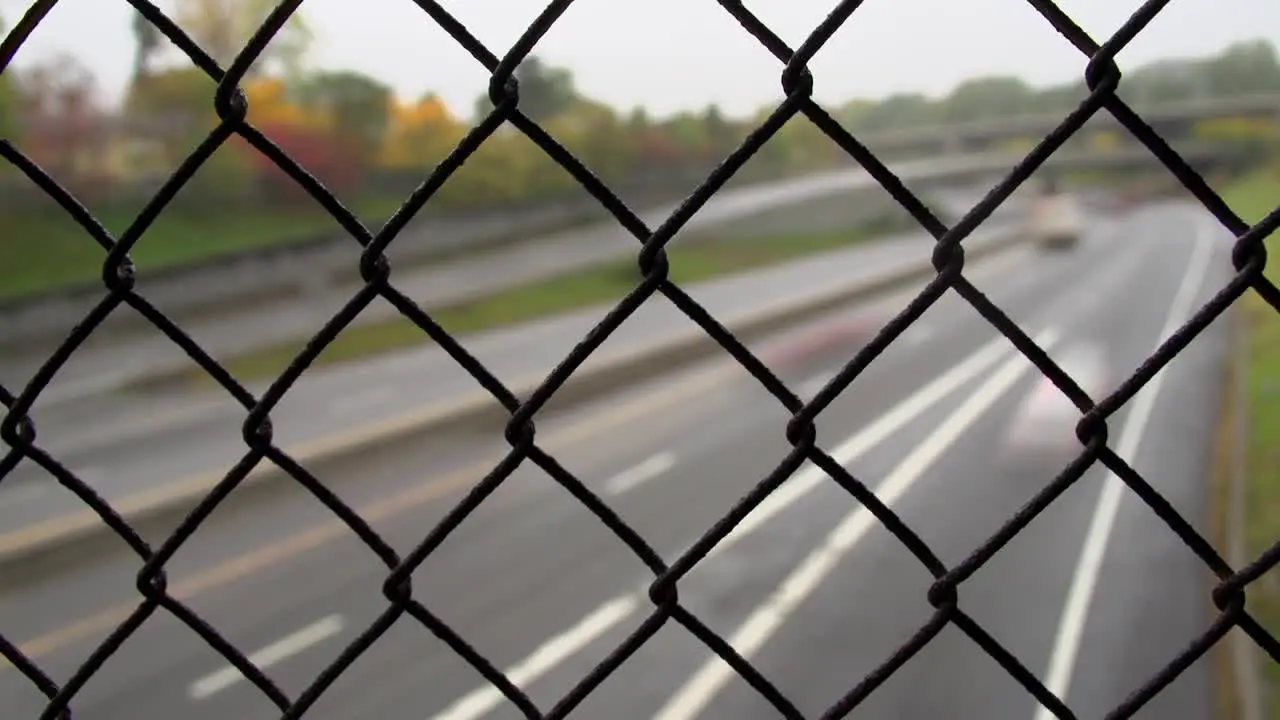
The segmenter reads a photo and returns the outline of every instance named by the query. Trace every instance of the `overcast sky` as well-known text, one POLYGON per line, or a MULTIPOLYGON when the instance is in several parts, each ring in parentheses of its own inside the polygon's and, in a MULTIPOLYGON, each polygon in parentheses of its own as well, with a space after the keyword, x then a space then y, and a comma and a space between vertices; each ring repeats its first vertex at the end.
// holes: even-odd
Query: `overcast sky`
MULTIPOLYGON (((732 114, 752 111, 781 97, 779 64, 713 0, 577 0, 536 49, 546 61, 571 67, 581 91, 619 107, 644 105, 657 115, 716 103, 732 114)), ((1017 74, 1038 85, 1081 77, 1086 61, 1023 0, 867 0, 812 63, 818 99, 835 102, 911 89, 939 95, 967 77, 999 73, 1017 74)), ((486 72, 409 0, 304 0, 301 10, 315 29, 312 65, 356 69, 379 77, 409 98, 434 90, 456 111, 466 115, 487 81, 486 72)), ((1262 37, 1280 43, 1280 0, 1173 0, 1155 22, 1121 54, 1121 68, 1154 59, 1212 53, 1237 40, 1262 37)), ((81 57, 98 75, 109 98, 119 97, 128 76, 133 48, 130 26, 132 9, 122 0, 62 0, 19 53, 18 66, 63 50, 81 57)), ((540 0, 448 0, 441 3, 500 56, 544 6, 540 0)), ((836 5, 835 0, 747 0, 746 4, 794 47, 836 5)), ((1115 31, 1140 4, 1139 0, 1060 0, 1059 5, 1099 41, 1115 31)), ((29 0, 0 0, 0 8, 9 24, 28 6, 29 0)))

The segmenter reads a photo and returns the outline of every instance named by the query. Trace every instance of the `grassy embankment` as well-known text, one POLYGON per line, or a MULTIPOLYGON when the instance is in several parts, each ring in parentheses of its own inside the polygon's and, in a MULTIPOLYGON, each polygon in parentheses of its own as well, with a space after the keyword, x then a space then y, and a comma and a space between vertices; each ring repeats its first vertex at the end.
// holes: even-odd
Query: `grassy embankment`
MULTIPOLYGON (((642 280, 635 259, 627 259, 545 280, 523 284, 476 300, 429 309, 434 320, 453 334, 471 333, 579 309, 597 303, 618 300, 642 280)), ((827 250, 831 250, 905 228, 898 220, 882 219, 854 230, 731 239, 711 239, 689 244, 676 243, 668 252, 672 279, 680 284, 725 276, 827 250)), ((428 342, 424 332, 402 317, 346 328, 317 358, 314 365, 349 361, 428 342)), ((223 361, 232 374, 243 380, 269 378, 281 372, 305 344, 305 339, 294 339, 223 361)), ((208 379, 199 371, 190 377, 197 380, 208 379)))
MULTIPOLYGON (((1245 497, 1246 530, 1245 535, 1249 559, 1253 558, 1280 539, 1280 314, 1251 292, 1243 298, 1246 317, 1250 327, 1247 387, 1249 398, 1246 467, 1248 484, 1245 497)), ((1247 221, 1256 223, 1280 203, 1280 169, 1243 179, 1228 187, 1223 196, 1230 206, 1247 221)), ((1280 570, 1273 570, 1248 589, 1249 607, 1273 634, 1280 635, 1280 570)), ((1265 698, 1269 703, 1263 717, 1280 720, 1280 666, 1263 657, 1261 661, 1265 698)), ((1268 275, 1275 283, 1280 281, 1280 235, 1274 234, 1266 241, 1269 252, 1268 275)))
MULTIPOLYGON (((136 246, 131 256, 140 267, 150 269, 186 265, 210 258, 246 250, 295 243, 319 234, 341 234, 341 227, 317 205, 307 209, 245 212, 191 212, 176 208, 163 211, 136 246)), ((4 234, 8 241, 0 243, 0 301, 98 280, 105 255, 104 250, 52 200, 38 202, 26 210, 6 214, 4 234)), ((119 208, 89 208, 102 225, 115 235, 124 232, 141 207, 130 210, 119 208)), ((358 203, 352 208, 367 224, 390 217, 400 202, 391 198, 358 203)))

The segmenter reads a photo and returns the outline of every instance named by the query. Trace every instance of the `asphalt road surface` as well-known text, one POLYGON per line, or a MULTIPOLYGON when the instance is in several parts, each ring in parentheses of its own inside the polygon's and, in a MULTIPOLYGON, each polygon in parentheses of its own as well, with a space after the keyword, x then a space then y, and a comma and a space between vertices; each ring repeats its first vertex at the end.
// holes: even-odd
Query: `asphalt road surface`
MULTIPOLYGON (((422 267, 402 267, 393 275, 396 287, 423 305, 460 301, 517 284, 547 278, 635 253, 636 239, 614 221, 531 239, 519 246, 499 248, 475 256, 422 267)), ((297 297, 258 307, 241 307, 232 312, 211 312, 181 320, 182 329, 214 357, 226 357, 278 342, 280 338, 294 339, 314 333, 357 293, 361 281, 312 286, 297 297)), ((45 405, 90 398, 159 373, 191 367, 191 361, 180 348, 158 331, 123 331, 109 320, 76 352, 42 396, 45 405)), ((827 173, 727 190, 711 199, 686 225, 686 229, 705 228, 811 200, 873 187, 874 181, 861 169, 827 173)), ((54 349, 46 342, 20 356, 0 357, 0 380, 10 387, 21 387, 54 349)), ((904 179, 910 180, 953 168, 992 165, 992 155, 903 162, 894 165, 904 179)), ((362 313, 355 323, 376 322, 398 314, 388 303, 376 302, 362 313)), ((673 203, 639 214, 650 227, 657 227, 678 207, 673 203)), ((121 315, 135 312, 124 306, 115 311, 121 315)), ((350 259, 353 266, 359 261, 353 248, 350 259)), ((956 210, 967 210, 976 197, 956 210)), ((162 313, 171 310, 159 303, 162 313)))
MULTIPOLYGON (((1208 577, 1189 550, 1138 499, 1096 468, 959 588, 960 607, 1083 717, 1099 717, 1146 680, 1211 622, 1208 577)), ((1073 450, 1069 433, 1055 453, 1019 454, 1006 438, 1038 374, 964 301, 948 295, 818 416, 818 443, 878 493, 949 567, 969 555, 1059 470, 1073 450)), ((843 490, 806 465, 678 583, 680 605, 727 640, 808 718, 827 710, 929 619, 929 572, 843 490)), ((525 464, 439 546, 413 576, 414 596, 548 710, 654 611, 644 589, 653 574, 620 539, 543 472, 525 464)), ((786 455, 786 410, 741 369, 711 362, 539 424, 538 440, 671 564, 786 455)), ((294 698, 386 609, 384 565, 315 501, 283 491, 269 501, 212 518, 169 563, 169 591, 267 671, 285 694, 294 698)), ((1056 357, 1082 345, 1103 348, 1112 388, 1229 276, 1229 239, 1186 206, 1160 206, 1098 226, 1073 253, 1019 252, 970 267, 972 280, 1056 357)), ((75 717, 90 720, 269 718, 280 713, 194 632, 161 610, 109 659, 73 703, 75 717)), ((445 644, 404 615, 322 693, 305 718, 507 719, 522 716, 445 644)), ((1205 525, 1206 471, 1226 329, 1216 323, 1110 422, 1112 444, 1197 527, 1205 525)), ((401 553, 418 543, 499 456, 502 440, 455 433, 321 469, 321 475, 401 553)), ((771 718, 783 716, 675 621, 669 621, 578 706, 571 717, 669 720, 771 718)), ((0 593, 0 628, 62 681, 136 605, 135 561, 105 545, 83 565, 13 582, 0 593)), ((1038 718, 1035 700, 958 630, 949 626, 871 695, 854 716, 874 718, 1038 718)), ((900 295, 850 309, 760 345, 759 350, 797 392, 808 397, 906 299, 900 295)), ((1199 661, 1140 714, 1176 720, 1211 717, 1209 667, 1199 661)), ((0 698, 14 718, 37 717, 42 699, 11 667, 0 671, 0 698)))
MULTIPOLYGON (((229 394, 211 383, 207 392, 194 394, 188 391, 131 402, 105 397, 95 411, 84 407, 55 419, 35 413, 39 444, 113 504, 197 474, 226 471, 245 450, 241 427, 246 413, 229 394)), ((373 423, 484 393, 479 385, 455 360, 437 346, 425 346, 358 362, 307 370, 271 414, 275 441, 284 447, 325 441, 373 423)), ((690 285, 686 290, 720 321, 727 323, 765 309, 818 297, 928 258, 933 241, 923 232, 807 258, 754 272, 690 285)), ((516 384, 544 378, 606 314, 613 302, 532 323, 485 332, 465 338, 466 348, 505 383, 516 384)), ((45 470, 26 460, 0 487, 0 552, 7 548, 15 533, 82 509, 81 501, 67 493, 51 491, 45 470)), ((643 304, 597 351, 603 355, 630 354, 679 334, 703 331, 661 296, 643 304)), ((967 240, 976 246, 990 241, 996 234, 984 229, 967 240)), ((261 382, 251 389, 260 396, 267 388, 261 382)))
MULTIPOLYGON (((47 447, 60 455, 89 446, 109 444, 130 433, 150 435, 154 430, 204 418, 221 408, 233 411, 222 397, 193 397, 190 391, 116 392, 122 383, 135 382, 162 371, 195 370, 195 364, 173 342, 156 331, 119 342, 90 343, 79 348, 38 397, 32 415, 47 447)), ((595 227, 540 240, 522 248, 510 248, 417 273, 397 275, 396 286, 423 304, 457 300, 464 294, 482 294, 534 277, 601 262, 632 250, 622 229, 595 227)), ((182 324, 184 330, 217 359, 286 339, 298 339, 318 331, 357 290, 354 286, 329 289, 320 296, 182 324)), ((803 197, 841 187, 837 181, 812 178, 790 181, 795 187, 742 189, 710 204, 696 217, 705 225, 741 216, 753 201, 766 209, 779 203, 799 202, 803 197)), ((889 264, 923 257, 929 246, 917 242, 918 232, 903 243, 904 236, 893 236, 854 248, 838 256, 858 273, 879 273, 889 264)), ((529 345, 530 332, 502 329, 467 337, 468 347, 529 345)), ((11 389, 28 379, 53 348, 37 348, 38 357, 21 368, 0 365, 0 376, 11 389)), ((942 210, 959 213, 978 201, 979 190, 937 192, 942 210)), ((392 317, 397 313, 388 303, 377 301, 357 317, 354 324, 392 317)), ((424 360, 435 362, 430 353, 388 354, 388 361, 401 369, 424 360)), ((1018 212, 1015 206, 993 217, 988 225, 1000 224, 1018 212)), ((751 293, 749 303, 738 297, 733 306, 757 306, 756 293, 751 293)), ((583 316, 600 317, 600 308, 590 308, 583 316)), ((312 370, 306 380, 328 374, 312 370)), ((361 368, 379 368, 378 363, 363 363, 361 368)), ((103 330, 94 337, 113 337, 103 330)), ((581 334, 581 322, 571 331, 581 334)))

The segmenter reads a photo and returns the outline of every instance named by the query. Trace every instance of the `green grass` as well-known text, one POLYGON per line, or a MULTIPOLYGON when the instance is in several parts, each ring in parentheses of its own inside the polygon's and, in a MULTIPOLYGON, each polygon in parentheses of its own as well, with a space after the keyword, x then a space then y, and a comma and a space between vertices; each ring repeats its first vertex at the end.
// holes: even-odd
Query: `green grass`
MULTIPOLYGON (((198 212, 167 208, 147 230, 131 254, 135 263, 144 270, 183 265, 238 251, 302 241, 319 234, 340 234, 341 226, 316 204, 295 210, 198 212)), ((21 211, 6 213, 3 218, 3 235, 0 239, 0 300, 11 299, 99 279, 106 252, 62 210, 49 201, 21 211)), ((90 209, 102 225, 117 236, 129 226, 140 208, 107 207, 90 209)), ((354 211, 367 222, 388 218, 398 206, 398 201, 378 199, 357 204, 354 211)))
MULTIPOLYGON (((1246 538, 1251 557, 1255 557, 1280 539, 1280 315, 1252 292, 1244 297, 1251 330, 1248 380, 1249 398, 1249 430, 1247 463, 1249 483, 1246 493, 1246 538)), ((1228 187, 1223 198, 1245 220, 1252 223, 1259 221, 1280 203, 1280 170, 1255 174, 1228 187)), ((1256 608, 1259 619, 1272 633, 1280 633, 1280 572, 1273 571, 1249 589, 1250 609, 1256 608)), ((1262 664, 1270 702, 1266 717, 1280 720, 1280 667, 1263 657, 1262 664)), ((1274 281, 1280 281, 1280 236, 1273 234, 1267 241, 1269 256, 1267 274, 1274 281)))
MULTIPOLYGON (((635 260, 616 262, 550 279, 524 284, 477 300, 431 309, 431 315, 442 327, 454 334, 469 333, 557 314, 607 301, 615 301, 640 283, 641 277, 635 260)), ((733 240, 708 240, 695 244, 675 246, 669 250, 670 277, 678 283, 688 283, 736 273, 817 252, 838 248, 893 229, 888 223, 877 223, 875 227, 839 233, 820 233, 733 240)), ((343 362, 429 342, 422 330, 399 316, 395 319, 347 328, 317 357, 313 365, 343 362)), ((224 365, 240 380, 253 380, 277 376, 302 349, 305 340, 293 340, 225 360, 224 365)), ((196 381, 208 381, 202 372, 189 376, 196 381)))

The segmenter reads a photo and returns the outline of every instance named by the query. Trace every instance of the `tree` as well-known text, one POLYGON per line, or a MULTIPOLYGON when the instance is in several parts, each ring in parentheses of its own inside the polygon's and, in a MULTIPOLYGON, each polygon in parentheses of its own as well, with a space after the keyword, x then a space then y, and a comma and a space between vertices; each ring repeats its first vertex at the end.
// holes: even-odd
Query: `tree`
POLYGON ((1126 75, 1120 86, 1121 95, 1135 105, 1139 110, 1146 106, 1183 102, 1205 95, 1209 89, 1203 69, 1195 61, 1179 60, 1166 60, 1152 63, 1138 68, 1126 75))
POLYGON ((654 123, 642 108, 638 108, 631 113, 627 124, 628 130, 635 138, 636 151, 637 155, 636 162, 642 174, 656 174, 678 165, 683 159, 681 150, 675 139, 664 124, 654 123))
POLYGON ((1085 82, 1081 80, 1075 82, 1046 88, 1034 93, 1029 100, 1032 113, 1038 115, 1065 115, 1082 103, 1089 94, 1085 82))
POLYGON ((679 151, 682 161, 697 164, 705 162, 709 158, 711 151, 711 145, 707 133, 707 129, 700 116, 688 112, 681 112, 661 123, 663 131, 670 135, 679 151))
POLYGON ((769 171, 776 173, 786 173, 802 169, 831 165, 844 160, 845 155, 829 138, 804 116, 794 116, 763 146, 757 162, 766 163, 769 171))
POLYGON ((1214 96, 1225 96, 1280 92, 1280 63, 1274 46, 1264 39, 1233 44, 1220 54, 1204 63, 1201 71, 1205 78, 1205 83, 1214 96))
POLYGON ((187 150, 219 122, 213 107, 216 85, 204 72, 195 67, 187 66, 146 73, 130 84, 124 105, 125 115, 133 126, 145 127, 165 145, 170 155, 176 156, 187 150))
MULTIPOLYGON (((15 86, 12 73, 0 73, 0 139, 9 139, 14 137, 19 131, 18 113, 20 108, 18 94, 18 90, 15 86)), ((4 37, 7 33, 8 29, 2 17, 0 17, 0 37, 4 37)), ((7 163, 0 163, 0 169, 7 169, 12 166, 7 163)))
POLYGON ((327 71, 314 74, 301 83, 297 91, 299 102, 305 107, 322 114, 329 120, 331 129, 341 142, 351 143, 360 157, 373 160, 382 146, 388 128, 394 95, 388 86, 365 75, 352 71, 327 71))
MULTIPOLYGON (((545 65, 538 57, 530 55, 516 68, 515 77, 519 85, 519 98, 518 107, 522 113, 538 123, 561 113, 578 97, 570 70, 545 65)), ((494 106, 487 92, 478 96, 473 105, 473 117, 477 123, 493 111, 494 106)))
POLYGON ((318 132, 327 132, 332 129, 332 124, 324 109, 306 105, 298 101, 297 95, 282 78, 266 75, 260 75, 247 82, 244 88, 246 100, 248 104, 248 121, 256 125, 289 126, 305 127, 318 132))
POLYGON ((29 126, 41 123, 53 123, 69 129, 80 126, 99 117, 96 80, 91 71, 76 58, 68 54, 59 54, 30 68, 19 77, 22 112, 30 117, 29 126))
POLYGON ((863 99, 855 99, 846 103, 837 110, 834 117, 848 128, 859 127, 862 122, 864 117, 877 104, 873 101, 863 99))
MULTIPOLYGON (((129 136, 141 138, 159 148, 158 163, 167 168, 177 167, 204 140, 219 122, 213 106, 216 84, 201 70, 191 65, 146 71, 129 86, 120 118, 129 136)), ((179 201, 201 210, 209 210, 214 197, 241 197, 251 191, 248 184, 252 170, 248 156, 239 149, 245 144, 237 137, 207 160, 179 195, 179 201)), ((250 81, 246 89, 250 102, 250 120, 257 124, 263 114, 263 104, 255 81, 250 81)))
MULTIPOLYGON (((176 21, 202 49, 221 65, 226 68, 247 44, 277 4, 277 0, 176 0, 176 21)), ((295 12, 268 44, 250 70, 253 74, 266 71, 269 63, 278 62, 287 77, 296 77, 300 72, 302 62, 312 39, 311 29, 299 12, 295 12)))
MULTIPOLYGON (((323 77, 318 77, 319 88, 309 87, 310 80, 299 86, 292 86, 283 77, 261 74, 250 79, 244 87, 248 108, 248 120, 287 155, 333 191, 342 194, 349 193, 361 180, 369 159, 360 139, 340 136, 332 113, 332 85, 323 77)), ((263 191, 271 197, 287 201, 309 202, 305 193, 288 175, 250 144, 237 138, 231 143, 237 147, 263 191)))
POLYGON ((974 79, 960 84, 939 104, 939 120, 946 124, 967 123, 997 117, 1004 118, 1029 114, 1033 108, 1034 90, 1021 79, 1009 76, 994 76, 974 79))
MULTIPOLYGON (((539 163, 552 163, 538 147, 521 133, 492 136, 486 140, 440 190, 441 201, 458 208, 472 208, 524 199, 559 188, 547 188, 531 180, 539 163)), ((567 177, 567 173, 559 168, 559 175, 567 177)))
POLYGON ((547 129, 588 167, 608 182, 627 179, 634 164, 638 149, 636 137, 618 117, 609 106, 584 98, 578 98, 570 106, 547 122, 547 129))
POLYGON ((157 54, 162 42, 162 35, 156 26, 143 15, 135 10, 133 14, 132 32, 135 40, 135 51, 131 76, 131 84, 136 84, 149 71, 151 59, 157 54))
POLYGON ((737 139, 737 130, 725 117, 717 105, 711 104, 704 111, 702 115, 705 137, 710 151, 718 156, 725 155, 732 151, 737 139))
POLYGON ((856 132, 877 132, 916 128, 936 124, 937 118, 933 103, 924 94, 914 93, 898 93, 888 97, 866 109, 852 129, 856 132))
POLYGON ((538 57, 530 55, 517 68, 515 76, 519 84, 519 107, 524 114, 536 121, 546 120, 566 110, 578 96, 571 73, 568 69, 552 67, 543 63, 538 57))
MULTIPOLYGON (((334 142, 331 133, 324 129, 306 125, 265 122, 259 125, 259 129, 290 158, 315 177, 331 191, 341 195, 349 195, 359 186, 362 179, 362 159, 356 156, 357 150, 349 145, 334 142)), ((265 155, 236 137, 234 141, 242 150, 241 155, 248 160, 258 181, 269 197, 307 204, 312 202, 305 190, 265 155)))
POLYGON ((464 130, 437 95, 427 94, 414 103, 393 103, 386 135, 380 156, 380 164, 397 169, 427 170, 442 160, 462 138, 464 130))
POLYGON ((94 171, 94 153, 104 139, 104 114, 100 106, 95 77, 89 69, 69 54, 59 54, 29 69, 18 77, 18 121, 24 131, 24 149, 38 163, 67 179, 94 171))
POLYGON ((652 123, 647 110, 642 106, 637 106, 632 109, 627 117, 626 123, 629 132, 638 133, 642 133, 650 129, 652 123))

